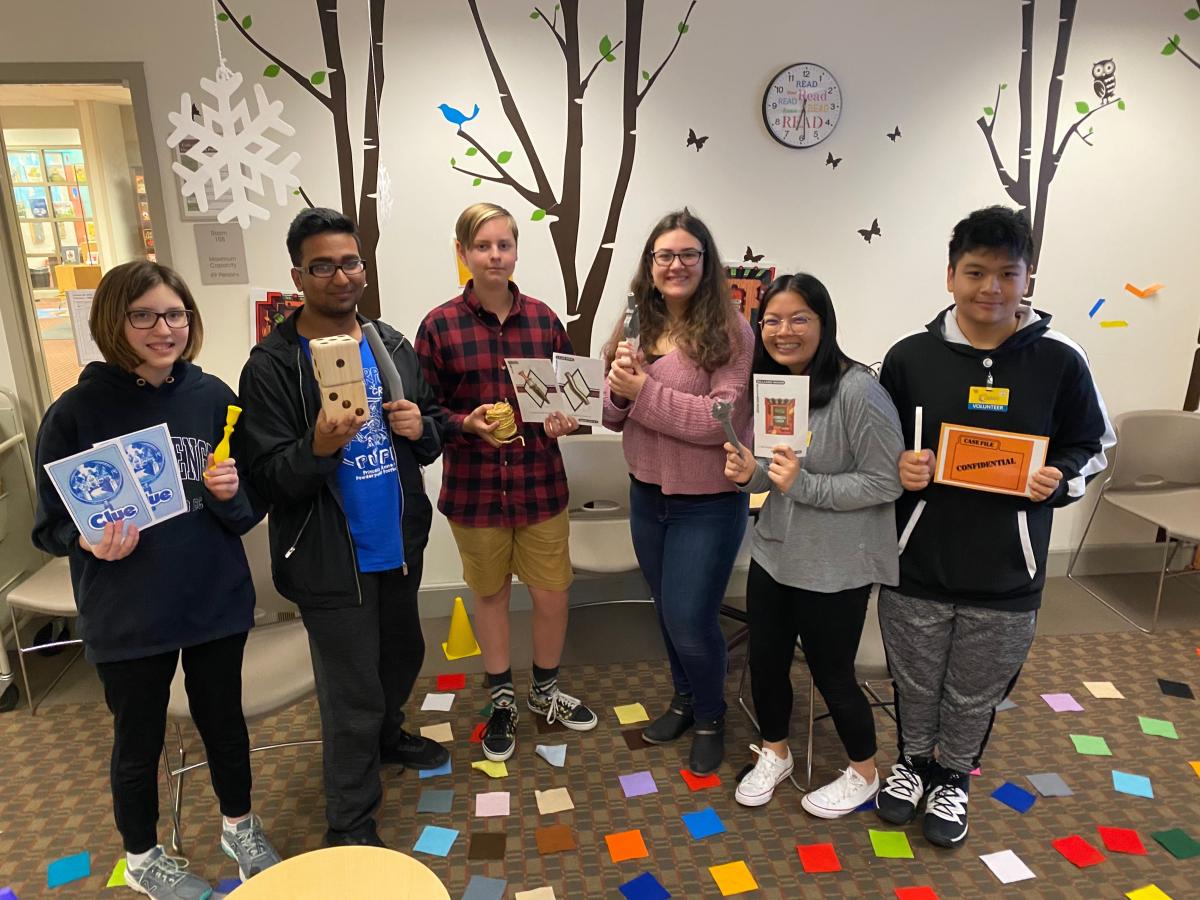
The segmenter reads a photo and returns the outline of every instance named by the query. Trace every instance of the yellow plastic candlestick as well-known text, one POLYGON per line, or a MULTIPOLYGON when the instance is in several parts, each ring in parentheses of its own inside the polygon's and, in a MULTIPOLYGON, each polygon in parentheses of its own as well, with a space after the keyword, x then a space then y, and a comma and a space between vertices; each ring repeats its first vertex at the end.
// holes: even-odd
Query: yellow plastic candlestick
POLYGON ((230 454, 230 440, 236 423, 242 411, 240 407, 230 404, 227 409, 226 424, 223 431, 223 437, 213 452, 214 465, 228 459, 230 454))

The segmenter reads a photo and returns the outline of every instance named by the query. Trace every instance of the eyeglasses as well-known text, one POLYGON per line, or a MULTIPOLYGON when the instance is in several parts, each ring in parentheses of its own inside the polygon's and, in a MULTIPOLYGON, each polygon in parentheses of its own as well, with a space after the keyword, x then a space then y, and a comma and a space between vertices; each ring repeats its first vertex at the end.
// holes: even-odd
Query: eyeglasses
POLYGON ((169 328, 176 329, 182 329, 189 326, 193 313, 190 309, 174 309, 161 313, 146 309, 132 309, 125 313, 126 319, 133 328, 141 330, 149 330, 156 327, 159 319, 165 320, 169 328))
POLYGON ((761 321, 760 326, 764 333, 773 333, 779 331, 784 324, 788 325, 791 332, 796 334, 805 333, 816 319, 802 314, 797 314, 787 319, 771 316, 764 317, 761 321))
POLYGON ((339 269, 348 276, 362 273, 366 267, 366 261, 360 258, 354 258, 339 264, 325 261, 317 262, 305 267, 297 267, 314 277, 321 278, 332 278, 339 269))
POLYGON ((649 254, 657 265, 668 268, 676 258, 685 266, 691 267, 697 264, 703 256, 704 250, 690 248, 677 252, 666 249, 653 251, 649 254))

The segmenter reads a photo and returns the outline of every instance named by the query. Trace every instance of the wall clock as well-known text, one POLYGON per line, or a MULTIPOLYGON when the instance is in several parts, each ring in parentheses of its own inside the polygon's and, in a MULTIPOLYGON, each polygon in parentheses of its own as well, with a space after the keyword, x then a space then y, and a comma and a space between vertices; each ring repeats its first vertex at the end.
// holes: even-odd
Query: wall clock
POLYGON ((787 147, 798 149, 818 145, 830 135, 839 121, 843 106, 840 88, 837 81, 829 70, 817 63, 799 62, 788 66, 775 75, 768 85, 762 101, 763 119, 769 133, 777 141, 787 147))

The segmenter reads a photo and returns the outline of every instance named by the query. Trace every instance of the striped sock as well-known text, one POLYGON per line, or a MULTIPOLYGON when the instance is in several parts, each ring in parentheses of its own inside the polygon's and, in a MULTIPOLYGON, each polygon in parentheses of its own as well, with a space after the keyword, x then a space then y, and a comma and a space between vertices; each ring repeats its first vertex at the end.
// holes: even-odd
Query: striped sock
POLYGON ((512 678, 511 667, 504 672, 497 674, 487 673, 487 679, 493 706, 514 706, 515 696, 512 678))
POLYGON ((550 668, 542 668, 534 664, 533 669, 533 691, 543 699, 551 697, 557 690, 557 682, 558 666, 550 668))

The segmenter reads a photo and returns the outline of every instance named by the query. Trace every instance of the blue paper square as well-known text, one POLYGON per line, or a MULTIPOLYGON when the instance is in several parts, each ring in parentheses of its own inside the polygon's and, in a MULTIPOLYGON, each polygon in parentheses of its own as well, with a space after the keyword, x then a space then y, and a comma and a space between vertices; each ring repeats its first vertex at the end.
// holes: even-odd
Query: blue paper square
POLYGON ((417 813, 449 813, 452 809, 454 794, 454 789, 423 789, 419 797, 417 809, 417 813))
POLYGON ((424 828, 414 847, 414 852, 418 852, 441 857, 446 857, 459 834, 458 830, 429 825, 424 828))
POLYGON ((237 878, 229 878, 219 881, 214 888, 214 893, 219 894, 227 895, 231 893, 243 883, 237 878))
POLYGON ((724 833, 726 828, 712 806, 697 812, 683 814, 682 819, 693 839, 699 840, 717 834, 724 833))
POLYGON ((47 869, 47 888, 54 888, 76 880, 88 877, 91 873, 90 853, 85 851, 77 854, 60 858, 50 863, 47 869))
POLYGON ((1119 792, 1141 797, 1153 799, 1154 795, 1150 779, 1145 776, 1122 772, 1114 769, 1112 775, 1114 789, 1119 792))
POLYGON ((672 895, 663 887, 651 873, 646 872, 641 875, 619 886, 620 893, 628 900, 668 900, 672 895))
POLYGON ((1036 796, 1011 782, 1005 782, 993 792, 991 796, 1020 813, 1025 813, 1036 803, 1036 796))
POLYGON ((419 770, 419 778, 424 779, 451 774, 452 768, 451 760, 448 759, 444 765, 435 769, 419 770))
POLYGON ((461 900, 504 900, 504 894, 507 883, 505 879, 490 878, 478 875, 473 875, 461 900))

